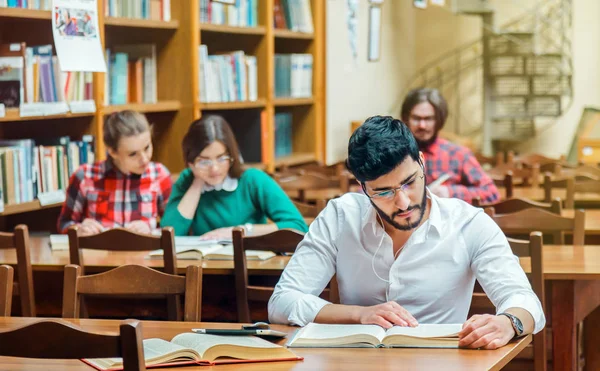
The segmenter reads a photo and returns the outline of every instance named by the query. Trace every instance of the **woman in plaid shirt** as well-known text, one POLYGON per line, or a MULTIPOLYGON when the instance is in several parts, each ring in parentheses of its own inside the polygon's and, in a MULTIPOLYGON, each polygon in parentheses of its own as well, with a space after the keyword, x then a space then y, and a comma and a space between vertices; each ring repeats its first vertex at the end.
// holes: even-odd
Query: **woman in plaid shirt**
POLYGON ((71 176, 64 203, 58 222, 58 230, 62 233, 66 233, 67 228, 77 224, 80 235, 95 234, 110 228, 123 227, 138 233, 150 233, 157 225, 157 217, 163 213, 170 194, 172 185, 169 172, 164 165, 150 161, 153 151, 150 125, 144 115, 134 111, 124 111, 111 114, 105 122, 103 139, 109 155, 107 160, 83 165, 71 176))

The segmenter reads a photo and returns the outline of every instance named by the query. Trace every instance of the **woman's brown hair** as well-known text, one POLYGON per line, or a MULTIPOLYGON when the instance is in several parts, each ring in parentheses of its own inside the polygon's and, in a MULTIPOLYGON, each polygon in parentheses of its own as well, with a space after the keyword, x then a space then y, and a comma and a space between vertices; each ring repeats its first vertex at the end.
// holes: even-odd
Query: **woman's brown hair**
POLYGON ((243 174, 243 169, 241 164, 238 144, 229 124, 223 117, 216 115, 209 115, 192 122, 182 142, 184 160, 186 164, 192 164, 195 160, 206 147, 216 141, 220 142, 226 147, 228 155, 233 159, 229 171, 229 176, 233 178, 238 178, 243 174))
POLYGON ((110 114, 105 121, 103 129, 103 139, 106 146, 114 150, 118 150, 118 144, 121 138, 133 136, 143 133, 147 131, 151 131, 151 127, 144 115, 138 112, 130 110, 125 110, 110 114))

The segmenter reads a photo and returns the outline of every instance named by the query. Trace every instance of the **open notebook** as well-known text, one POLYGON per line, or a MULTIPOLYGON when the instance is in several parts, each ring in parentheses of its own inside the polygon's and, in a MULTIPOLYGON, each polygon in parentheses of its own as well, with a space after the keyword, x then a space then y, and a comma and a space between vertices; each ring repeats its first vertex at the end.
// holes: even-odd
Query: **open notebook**
MULTIPOLYGON (((170 342, 165 340, 156 338, 144 340, 143 344, 146 367, 161 367, 171 365, 180 365, 189 364, 208 365, 226 363, 301 360, 302 358, 285 348, 254 336, 224 336, 190 333, 183 333, 174 337, 170 342)), ((99 370, 121 370, 123 366, 121 358, 102 358, 100 359, 83 359, 84 362, 99 370)))
POLYGON ((394 326, 387 331, 378 325, 332 325, 311 323, 299 330, 288 343, 288 347, 412 347, 435 348, 458 348, 458 334, 462 328, 462 324, 421 324, 415 328, 394 326))

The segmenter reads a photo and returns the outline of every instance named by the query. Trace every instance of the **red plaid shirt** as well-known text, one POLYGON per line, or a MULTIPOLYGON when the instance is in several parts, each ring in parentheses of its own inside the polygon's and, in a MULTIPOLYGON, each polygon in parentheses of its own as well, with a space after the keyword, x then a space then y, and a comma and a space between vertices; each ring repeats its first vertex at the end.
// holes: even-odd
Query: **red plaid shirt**
POLYGON ((107 228, 124 227, 130 222, 139 220, 146 221, 153 230, 157 225, 157 217, 163 213, 170 194, 172 185, 169 172, 163 164, 151 162, 143 174, 139 175, 132 174, 126 175, 119 171, 110 160, 90 164, 86 164, 81 166, 71 177, 66 193, 66 200, 62 208, 58 223, 58 229, 61 233, 65 233, 67 228, 74 224, 80 223, 87 218, 95 219, 107 228))
POLYGON ((499 193, 491 178, 485 173, 471 151, 466 148, 443 139, 439 138, 423 152, 426 162, 425 167, 428 184, 439 178, 443 173, 448 173, 451 177, 442 185, 447 186, 451 197, 458 198, 470 203, 473 198, 480 197, 482 202, 487 203, 495 201, 499 199, 499 193))

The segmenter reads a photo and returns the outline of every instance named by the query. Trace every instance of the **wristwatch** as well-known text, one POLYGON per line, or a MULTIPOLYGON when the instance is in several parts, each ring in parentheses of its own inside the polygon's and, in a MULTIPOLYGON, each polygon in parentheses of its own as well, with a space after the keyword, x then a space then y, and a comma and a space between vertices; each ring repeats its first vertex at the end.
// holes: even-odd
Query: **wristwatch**
POLYGON ((244 223, 246 224, 239 226, 243 228, 244 228, 245 232, 246 235, 249 236, 253 234, 253 231, 254 227, 252 223, 244 223))
POLYGON ((504 312, 502 313, 497 314, 500 315, 498 316, 503 315, 509 318, 511 322, 513 328, 515 332, 515 337, 521 336, 523 334, 524 330, 521 320, 517 317, 509 313, 504 312))

